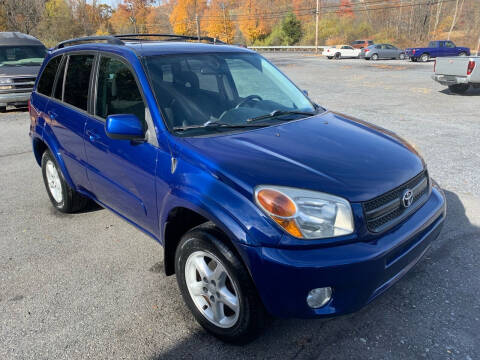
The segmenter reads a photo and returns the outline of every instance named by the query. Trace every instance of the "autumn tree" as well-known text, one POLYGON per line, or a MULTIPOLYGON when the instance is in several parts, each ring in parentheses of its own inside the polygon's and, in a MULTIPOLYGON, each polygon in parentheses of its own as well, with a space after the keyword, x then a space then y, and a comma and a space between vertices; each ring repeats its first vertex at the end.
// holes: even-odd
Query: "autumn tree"
POLYGON ((197 35, 197 20, 203 13, 206 8, 206 0, 177 0, 177 3, 174 7, 170 16, 170 22, 173 29, 174 33, 184 35, 197 35))
POLYGON ((230 3, 228 1, 220 0, 211 0, 209 5, 202 18, 202 29, 208 36, 219 39, 230 44, 234 38, 235 26, 229 14, 230 3))
POLYGON ((64 0, 48 0, 45 4, 45 8, 42 20, 39 25, 38 32, 42 40, 48 45, 52 46, 59 42, 66 39, 78 36, 81 32, 79 25, 75 22, 70 5, 64 0))
POLYGON ((341 0, 340 3, 339 7, 338 14, 343 17, 354 17, 354 15, 351 2, 350 0, 341 0))
POLYGON ((9 31, 17 31, 29 34, 31 34, 38 25, 42 17, 45 1, 43 0, 2 0, 1 3, 5 19, 4 19, 6 27, 9 31))
POLYGON ((282 40, 283 44, 288 46, 293 45, 299 41, 302 35, 302 29, 300 20, 297 19, 294 13, 290 12, 286 16, 283 20, 281 25, 282 35, 282 40))
POLYGON ((171 11, 172 6, 168 2, 159 6, 151 7, 147 15, 146 20, 147 24, 146 25, 146 32, 153 33, 172 33, 172 28, 169 19, 169 15, 168 15, 171 11))
POLYGON ((256 39, 261 39, 268 35, 270 31, 270 27, 265 18, 265 12, 264 8, 258 2, 254 0, 245 0, 244 5, 239 9, 242 15, 239 19, 239 27, 242 33, 246 39, 251 45, 256 39))

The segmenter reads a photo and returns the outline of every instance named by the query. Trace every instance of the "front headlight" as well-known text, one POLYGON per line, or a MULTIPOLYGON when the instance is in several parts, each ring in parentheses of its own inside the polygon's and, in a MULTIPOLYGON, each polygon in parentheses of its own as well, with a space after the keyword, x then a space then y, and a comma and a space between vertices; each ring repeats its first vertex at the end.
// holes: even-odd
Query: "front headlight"
POLYGON ((351 234, 354 230, 353 216, 350 204, 347 200, 336 196, 319 192, 280 186, 258 186, 255 190, 255 202, 259 207, 288 233, 298 238, 311 239, 327 238, 351 234))

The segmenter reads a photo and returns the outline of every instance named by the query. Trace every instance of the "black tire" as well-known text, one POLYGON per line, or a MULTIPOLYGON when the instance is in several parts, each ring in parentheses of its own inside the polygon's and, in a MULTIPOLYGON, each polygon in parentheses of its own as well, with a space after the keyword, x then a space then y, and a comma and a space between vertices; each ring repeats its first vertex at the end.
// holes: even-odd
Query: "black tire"
POLYGON ((84 209, 89 202, 88 199, 71 188, 65 180, 63 174, 58 165, 56 160, 49 150, 47 150, 43 153, 41 162, 42 170, 42 174, 47 193, 53 206, 62 213, 72 213, 84 209), (61 200, 57 201, 51 191, 47 177, 47 163, 51 162, 55 168, 59 177, 59 184, 61 187, 61 200))
POLYGON ((421 55, 419 59, 422 62, 428 62, 430 59, 430 55, 426 53, 425 53, 421 55))
POLYGON ((376 61, 380 58, 379 57, 378 54, 374 54, 372 55, 371 56, 371 60, 376 61))
POLYGON ((0 113, 6 112, 6 106, 0 106, 0 113))
MULTIPOLYGON (((176 249, 175 258, 175 270, 178 284, 184 300, 197 321, 204 329, 223 341, 238 344, 244 344, 255 339, 265 326, 268 316, 247 270, 232 249, 228 246, 229 242, 221 231, 211 223, 206 223, 191 230, 184 235, 176 249), (212 254, 220 260, 221 264, 227 271, 233 286, 238 289, 239 311, 237 320, 231 327, 225 328, 216 325, 204 315, 200 311, 191 296, 187 285, 185 268, 189 256, 200 251, 212 254)), ((206 300, 210 302, 207 294, 206 300)))
POLYGON ((369 60, 370 60, 369 56, 367 59, 367 57, 363 58, 368 61, 369 60))
POLYGON ((336 53, 334 56, 335 60, 339 60, 341 58, 341 54, 340 53, 336 53))
POLYGON ((327 58, 331 60, 332 59, 334 58, 331 56, 327 56, 327 58))
POLYGON ((462 94, 466 92, 469 89, 470 85, 468 84, 457 84, 453 85, 450 85, 449 88, 450 91, 457 94, 462 94))
POLYGON ((405 60, 405 55, 406 54, 402 53, 398 55, 400 56, 398 58, 401 60, 405 60))

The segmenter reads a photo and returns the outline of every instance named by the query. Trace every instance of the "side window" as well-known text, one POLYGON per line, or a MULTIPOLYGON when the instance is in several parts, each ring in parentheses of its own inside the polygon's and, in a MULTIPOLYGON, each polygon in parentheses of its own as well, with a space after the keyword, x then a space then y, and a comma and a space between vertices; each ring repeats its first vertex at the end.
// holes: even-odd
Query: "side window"
POLYGON ((145 105, 142 97, 134 77, 129 68, 121 61, 117 59, 108 57, 101 57, 98 75, 97 94, 95 114, 104 119, 109 115, 118 114, 135 114, 143 123, 145 120, 145 105))
POLYGON ((38 83, 37 90, 40 93, 45 95, 50 96, 52 92, 52 89, 55 78, 56 72, 62 58, 62 56, 56 56, 48 62, 43 71, 38 83))
POLYGON ((455 46, 453 42, 449 41, 445 43, 445 46, 449 48, 454 48, 455 46))
POLYGON ((369 46, 370 45, 373 45, 373 41, 368 41, 369 46))
POLYGON ((61 100, 63 100, 63 90, 64 72, 65 68, 67 61, 66 62, 66 58, 61 65, 60 70, 59 68, 58 75, 57 82, 56 82, 54 94, 54 98, 61 100))
POLYGON ((64 92, 63 101, 78 108, 86 111, 88 102, 88 94, 90 75, 94 59, 94 55, 70 55, 68 59, 67 72, 65 78, 64 92))
POLYGON ((381 49, 381 45, 376 45, 375 48, 377 49, 381 49))

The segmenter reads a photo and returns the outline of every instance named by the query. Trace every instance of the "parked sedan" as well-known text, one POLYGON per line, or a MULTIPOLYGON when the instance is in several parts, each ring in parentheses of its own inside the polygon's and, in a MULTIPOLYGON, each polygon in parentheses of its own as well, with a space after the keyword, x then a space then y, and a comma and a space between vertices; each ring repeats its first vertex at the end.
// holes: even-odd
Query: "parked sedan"
POLYGON ((360 54, 361 50, 359 49, 354 49, 352 46, 348 45, 335 45, 337 46, 327 48, 321 53, 329 59, 336 58, 334 59, 347 58, 356 58, 360 57, 360 54))
POLYGON ((376 45, 371 45, 361 50, 360 56, 368 60, 373 59, 371 60, 386 59, 396 59, 405 60, 405 54, 404 50, 398 48, 392 45, 388 44, 374 44, 376 45))

